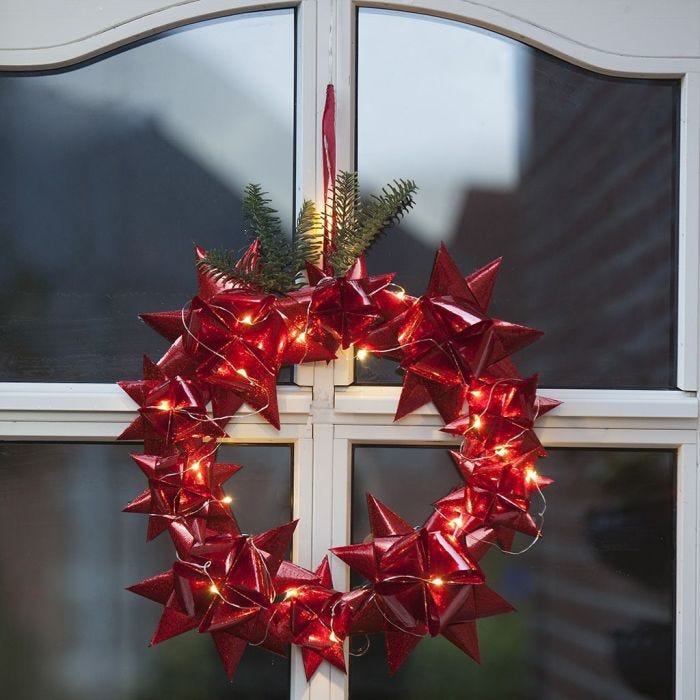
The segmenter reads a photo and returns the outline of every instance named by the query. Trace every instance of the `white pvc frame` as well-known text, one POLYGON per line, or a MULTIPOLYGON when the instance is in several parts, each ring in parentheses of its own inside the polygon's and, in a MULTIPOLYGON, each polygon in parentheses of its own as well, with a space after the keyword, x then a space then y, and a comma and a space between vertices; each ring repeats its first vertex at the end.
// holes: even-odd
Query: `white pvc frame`
MULTIPOLYGON (((527 8, 514 15, 507 0, 415 0, 400 2, 341 0, 299 0, 295 2, 247 2, 243 0, 198 0, 170 5, 61 44, 0 50, 0 70, 23 70, 66 66, 165 29, 201 19, 257 10, 295 6, 297 11, 297 122, 296 201, 309 198, 322 201, 321 155, 318 137, 326 84, 331 78, 336 86, 338 168, 354 168, 354 112, 355 20, 358 7, 378 7, 434 15, 495 30, 582 66, 602 73, 640 77, 675 77, 681 79, 680 167, 679 178, 678 391, 542 390, 547 395, 564 400, 565 404, 539 421, 539 434, 546 446, 665 448, 677 449, 677 551, 676 700, 700 697, 700 676, 695 666, 698 653, 698 541, 700 490, 698 475, 698 247, 700 227, 700 57, 628 55, 602 50, 568 36, 527 19, 527 8)), ((392 418, 399 391, 396 387, 352 387, 352 359, 350 353, 333 365, 298 368, 295 387, 280 388, 281 432, 276 431, 255 416, 235 421, 231 436, 241 442, 281 442, 294 444, 294 516, 301 518, 293 548, 295 560, 307 567, 317 564, 328 548, 349 541, 351 446, 358 443, 449 444, 449 438, 438 430, 442 422, 433 408, 424 408, 395 425, 392 418)), ((136 407, 116 386, 83 384, 38 384, 0 383, 0 439, 112 441, 131 420, 136 407)), ((325 663, 307 685, 298 653, 293 653, 291 697, 312 700, 347 698, 347 678, 325 663)), ((336 586, 347 577, 343 565, 333 562, 336 586)), ((547 5, 547 0, 530 0, 529 9, 547 5)))

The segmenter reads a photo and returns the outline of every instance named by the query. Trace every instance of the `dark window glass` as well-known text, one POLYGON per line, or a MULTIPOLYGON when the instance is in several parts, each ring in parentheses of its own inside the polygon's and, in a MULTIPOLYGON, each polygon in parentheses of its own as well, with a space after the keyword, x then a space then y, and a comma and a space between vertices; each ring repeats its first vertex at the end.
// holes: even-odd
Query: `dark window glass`
MULTIPOLYGON (((424 291, 438 243, 444 240, 464 274, 501 255, 504 260, 491 311, 497 317, 543 329, 545 338, 514 357, 524 374, 539 372, 543 385, 552 387, 675 388, 678 123, 679 83, 674 80, 643 80, 607 77, 574 66, 522 44, 464 24, 412 14, 363 9, 359 13, 358 54, 357 163, 363 185, 369 192, 393 177, 411 177, 420 185, 416 206, 399 228, 380 241, 367 258, 372 273, 397 271, 396 281, 416 296, 424 291)), ((358 383, 396 383, 394 362, 357 363, 358 383)))
MULTIPOLYGON (((134 446, 36 443, 0 444, 0 631, 0 685, 3 697, 24 700, 47 698, 54 700, 131 700, 215 698, 260 698, 260 675, 265 675, 265 697, 289 698, 289 660, 249 647, 231 686, 209 636, 190 632, 148 649, 162 607, 125 590, 126 586, 168 569, 176 556, 166 532, 150 543, 145 542, 147 516, 121 513, 122 507, 145 488, 145 478, 128 454, 137 451, 134 446)), ((245 465, 224 485, 242 529, 254 534, 291 520, 292 448, 286 445, 224 447, 219 458, 245 465)))
POLYGON ((293 206, 294 11, 290 9, 231 17, 173 31, 93 62, 50 74, 0 75, 0 336, 0 381, 109 381, 140 376, 142 352, 160 357, 167 344, 137 320, 137 313, 180 308, 196 291, 193 246, 238 248, 245 244, 241 215, 241 195, 247 182, 260 182, 269 193, 289 229, 293 206))
MULTIPOLYGON (((381 635, 372 635, 368 653, 351 660, 350 681, 351 699, 477 698, 481 700, 588 700, 599 697, 618 700, 666 699, 674 697, 675 483, 675 454, 668 451, 552 449, 550 458, 538 464, 541 471, 556 480, 548 490, 543 538, 526 553, 515 557, 493 550, 482 560, 489 585, 514 605, 518 612, 486 619, 478 622, 482 664, 478 665, 443 638, 424 639, 392 679, 386 669, 384 643, 381 635)), ((359 542, 369 533, 364 494, 369 491, 414 525, 422 524, 431 511, 430 503, 458 485, 459 478, 445 448, 358 446, 354 448, 352 538, 359 542)))

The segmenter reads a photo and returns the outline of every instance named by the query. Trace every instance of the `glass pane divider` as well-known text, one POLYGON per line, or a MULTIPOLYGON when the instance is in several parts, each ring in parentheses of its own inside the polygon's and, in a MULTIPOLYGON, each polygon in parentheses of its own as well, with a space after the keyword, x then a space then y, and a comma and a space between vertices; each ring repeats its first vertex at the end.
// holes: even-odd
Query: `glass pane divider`
MULTIPOLYGON (((656 447, 678 447, 682 445, 695 445, 697 441, 697 431, 692 429, 646 429, 624 428, 547 428, 536 431, 545 446, 582 446, 637 447, 651 448, 656 447)), ((399 425, 336 425, 335 430, 335 438, 349 440, 356 444, 383 444, 438 445, 442 444, 446 446, 458 444, 458 440, 440 431, 439 426, 399 425)))
POLYGON ((347 386, 352 385, 354 378, 354 369, 355 347, 353 346, 345 350, 341 350, 337 352, 338 357, 334 362, 334 384, 337 386, 347 386))
MULTIPOLYGON (((312 558, 313 496, 309 487, 313 479, 313 440, 310 435, 299 439, 294 443, 294 476, 292 501, 293 505, 293 517, 299 519, 293 545, 293 560, 300 565, 310 569, 313 564, 312 558)), ((292 644, 291 651, 291 674, 290 697, 294 698, 305 699, 309 698, 309 688, 306 678, 300 649, 292 644)))
MULTIPOLYGON (((113 442, 131 420, 113 421, 101 420, 93 415, 84 420, 37 420, 32 417, 9 419, 0 412, 0 441, 25 440, 63 440, 70 441, 74 440, 102 442, 113 442)), ((303 423, 287 423, 278 431, 268 424, 259 419, 257 423, 243 423, 229 427, 230 443, 254 442, 265 443, 284 443, 303 438, 311 438, 311 427, 303 423)), ((137 441, 125 444, 138 445, 137 441)))
MULTIPOLYGON (((352 491, 352 442, 346 438, 337 438, 337 426, 334 431, 333 448, 333 469, 334 479, 332 509, 331 542, 333 546, 340 546, 351 543, 351 513, 352 491)), ((331 557, 331 565, 336 585, 345 590, 350 590, 350 577, 348 567, 341 561, 335 557, 331 557)), ((341 700, 347 696, 349 680, 347 676, 335 672, 332 678, 331 700, 341 700)), ((349 649, 346 644, 345 662, 348 670, 350 665, 349 649)))
POLYGON ((697 669, 698 639, 700 635, 700 624, 698 603, 698 531, 700 524, 698 505, 700 501, 700 482, 697 469, 698 451, 696 445, 684 445, 679 448, 677 467, 676 563, 676 689, 675 696, 677 700, 697 697, 700 690, 700 676, 697 669))
MULTIPOLYGON (((581 416, 647 418, 696 418, 698 414, 698 398, 692 393, 678 391, 658 390, 548 389, 544 387, 537 390, 540 395, 564 402, 543 419, 551 420, 557 417, 577 417, 581 416)), ((336 389, 335 407, 336 413, 394 415, 402 387, 380 386, 354 386, 336 389)), ((438 416, 432 404, 421 408, 412 415, 420 416, 438 416)))
POLYGON ((679 242, 678 259, 678 345, 677 376, 678 386, 687 390, 696 390, 698 385, 698 283, 700 224, 700 201, 698 194, 700 187, 700 71, 686 73, 681 81, 680 149, 678 207, 679 242))
MULTIPOLYGON (((0 415, 6 411, 41 411, 49 414, 59 412, 80 412, 98 415, 105 412, 118 413, 135 413, 137 406, 117 384, 11 383, 0 383, 0 415)), ((307 414, 311 400, 311 388, 279 385, 277 391, 281 414, 307 414)))

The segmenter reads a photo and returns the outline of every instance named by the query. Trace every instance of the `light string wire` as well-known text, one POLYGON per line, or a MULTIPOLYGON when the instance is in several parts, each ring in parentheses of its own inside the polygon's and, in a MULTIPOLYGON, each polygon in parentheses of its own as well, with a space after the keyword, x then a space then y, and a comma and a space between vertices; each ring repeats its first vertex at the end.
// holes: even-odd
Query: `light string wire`
MULTIPOLYGON (((257 555, 259 561, 262 565, 266 582, 272 592, 269 598, 269 607, 265 607, 239 589, 235 588, 235 594, 252 603, 254 608, 259 608, 259 611, 268 610, 273 606, 277 595, 273 578, 267 566, 263 552, 255 545, 252 535, 241 535, 241 537, 245 537, 248 543, 257 555)), ((252 606, 240 605, 230 600, 222 594, 221 590, 209 571, 213 560, 208 560, 203 564, 185 560, 176 552, 177 559, 188 566, 198 569, 206 576, 210 583, 210 589, 213 594, 218 597, 227 605, 240 610, 248 610, 252 606)), ((261 640, 257 642, 246 640, 251 646, 261 646, 267 640, 273 620, 279 609, 273 608, 265 627, 265 631, 261 640)))
MULTIPOLYGON (((248 375, 241 375, 257 389, 264 392, 266 399, 265 405, 256 410, 248 412, 237 411, 235 414, 211 417, 206 413, 199 415, 191 413, 184 409, 173 409, 193 419, 218 425, 218 421, 250 417, 261 414, 270 406, 271 398, 267 387, 248 375)), ((221 306, 205 302, 208 306, 229 314, 239 324, 252 326, 261 323, 274 313, 278 313, 289 321, 289 317, 283 311, 272 304, 263 316, 254 320, 247 315, 240 318, 231 310, 221 306)), ((231 361, 222 354, 207 345, 192 333, 185 318, 186 307, 191 306, 191 301, 182 306, 180 314, 182 325, 187 335, 192 338, 194 342, 209 352, 223 360, 233 371, 240 375, 239 368, 235 367, 231 361)), ((293 336, 292 342, 301 338, 306 339, 311 323, 311 309, 312 299, 309 299, 304 316, 304 323, 302 331, 293 336)), ((255 358, 265 371, 271 376, 277 376, 278 372, 272 372, 257 358, 255 358)), ((309 350, 305 343, 304 351, 300 363, 304 362, 309 350)), ((223 441, 231 436, 227 434, 218 440, 223 441)))
MULTIPOLYGON (((210 417, 205 412, 203 420, 198 417, 194 417, 183 410, 184 413, 195 420, 207 421, 215 424, 219 427, 217 420, 229 420, 235 417, 248 417, 260 414, 270 406, 270 395, 266 387, 250 377, 246 376, 244 377, 258 389, 262 389, 266 397, 266 404, 258 410, 246 413, 236 412, 238 413, 228 416, 221 416, 216 418, 210 417)), ((185 320, 185 310, 191 303, 190 301, 181 308, 181 318, 182 324, 187 334, 199 345, 209 352, 223 360, 234 372, 238 373, 238 368, 235 367, 231 361, 222 354, 208 346, 195 336, 191 331, 185 320)))
MULTIPOLYGON (((247 414, 236 413, 230 416, 219 416, 216 420, 205 414, 194 414, 184 409, 176 409, 194 420, 214 422, 218 425, 217 421, 262 413, 270 404, 270 398, 266 388, 257 381, 245 376, 253 385, 265 392, 267 400, 265 406, 247 414)), ((379 354, 405 349, 410 346, 425 342, 432 343, 450 359, 462 376, 465 384, 469 384, 451 349, 449 351, 433 338, 426 338, 401 344, 393 348, 386 348, 370 351, 379 354)), ((541 534, 547 503, 536 477, 534 481, 535 487, 542 501, 542 508, 538 514, 540 521, 537 534, 527 547, 517 552, 505 550, 496 542, 489 541, 488 544, 497 546, 502 552, 512 555, 522 555, 535 545, 541 534)), ((181 308, 181 320, 186 333, 202 347, 224 361, 235 371, 237 370, 228 358, 204 343, 192 333, 185 319, 187 304, 181 308)), ((218 305, 210 304, 211 307, 229 315, 239 324, 253 325, 265 321, 275 310, 274 305, 261 317, 252 322, 249 316, 239 317, 231 310, 218 305)), ((212 588, 216 589, 216 593, 226 604, 239 609, 245 609, 249 606, 241 606, 227 599, 222 595, 208 570, 212 562, 208 561, 201 566, 191 562, 186 563, 201 569, 210 581, 212 588)), ((403 628, 382 609, 377 596, 373 595, 373 600, 382 617, 390 624, 404 633, 420 637, 424 635, 403 628)), ((495 389, 499 384, 507 383, 510 379, 501 379, 491 384, 487 401, 483 410, 478 415, 481 419, 489 410, 495 389)), ((266 575, 267 582, 273 592, 275 590, 274 581, 262 555, 249 537, 250 544, 258 554, 266 575)), ((259 646, 266 642, 273 619, 279 609, 275 607, 267 622, 264 635, 260 642, 248 642, 253 646, 259 646)), ((408 575, 396 575, 385 580, 413 580, 434 585, 434 580, 408 575)), ((331 611, 330 625, 325 625, 333 636, 337 636, 333 627, 336 608, 343 598, 339 598, 332 606, 331 611)), ((295 337, 307 333, 310 325, 311 299, 306 308, 304 330, 295 337)), ((178 516, 182 518, 194 515, 213 502, 220 502, 219 499, 211 498, 194 511, 178 516)), ((364 633, 367 643, 360 651, 349 653, 354 656, 361 656, 368 651, 370 644, 369 636, 364 633)), ((527 433, 529 429, 525 428, 518 434, 510 437, 503 445, 509 445, 527 433)), ((236 591, 238 595, 264 610, 257 602, 240 591, 236 591)), ((204 461, 216 453, 217 447, 196 462, 204 461)), ((539 416, 539 403, 535 403, 535 413, 533 421, 539 416)), ((465 534, 465 545, 468 539, 478 543, 477 538, 465 534)), ((468 439, 466 433, 460 446, 460 452, 468 439)), ((426 620, 428 615, 427 606, 427 597, 424 597, 426 620)), ((168 420, 168 433, 170 429, 173 410, 168 420)), ((466 432, 477 428, 473 423, 466 432)), ((274 604, 275 592, 270 601, 270 605, 274 604)), ((271 372, 263 365, 264 369, 271 374, 277 374, 271 372)), ((485 459, 490 456, 486 455, 477 459, 485 459)), ((445 515, 438 511, 443 518, 448 519, 445 515)), ((165 476, 175 476, 178 472, 165 476)))
MULTIPOLYGON (((440 343, 433 338, 424 338, 397 345, 391 348, 373 349, 369 352, 380 354, 404 349, 413 345, 427 342, 432 344, 441 351, 450 359, 462 376, 465 384, 470 384, 455 357, 452 348, 447 349, 440 343)), ((536 514, 539 520, 538 531, 532 541, 524 548, 517 552, 510 551, 503 548, 497 542, 487 541, 488 545, 495 546, 504 553, 512 556, 524 554, 536 544, 542 532, 547 504, 546 499, 535 477, 534 484, 542 502, 542 509, 536 514)), ((499 385, 513 381, 509 378, 503 378, 496 381, 491 384, 486 404, 480 413, 476 414, 479 418, 483 418, 489 411, 495 390, 499 385)), ((183 325, 192 338, 206 349, 224 359, 235 371, 236 369, 229 360, 197 339, 191 332, 184 320, 184 311, 186 307, 182 308, 183 325)), ((503 444, 504 448, 510 445, 528 432, 530 428, 524 428, 521 432, 508 438, 503 444)), ((369 297, 381 290, 391 286, 397 287, 399 292, 391 292, 400 296, 406 293, 401 286, 390 283, 369 294, 369 297)), ((305 318, 304 335, 309 328, 311 315, 310 311, 311 299, 307 307, 305 318)), ((235 315, 231 310, 215 305, 211 306, 231 315, 239 323, 247 323, 235 315)), ((261 318, 257 319, 254 323, 262 322, 276 309, 272 308, 261 318)), ((539 417, 539 403, 535 402, 535 414, 533 422, 539 417)), ((460 445, 461 452, 468 439, 466 433, 460 445)), ((477 461, 491 458, 489 454, 473 459, 477 461)), ((477 424, 473 424, 465 431, 478 430, 477 424)), ((248 414, 255 415, 266 409, 269 402, 268 394, 268 404, 260 410, 248 414)), ((470 539, 475 543, 480 541, 472 536, 470 539)), ((231 418, 234 416, 224 416, 217 419, 231 418)), ((448 519, 439 510, 438 512, 443 518, 448 519)), ((242 415, 238 412, 235 416, 242 415)), ((388 622, 394 623, 387 618, 388 622)))

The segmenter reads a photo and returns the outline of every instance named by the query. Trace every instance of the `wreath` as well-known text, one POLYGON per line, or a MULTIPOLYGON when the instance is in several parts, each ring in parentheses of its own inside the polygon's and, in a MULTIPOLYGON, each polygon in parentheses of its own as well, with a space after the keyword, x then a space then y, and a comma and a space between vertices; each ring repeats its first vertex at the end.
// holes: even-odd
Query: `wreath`
POLYGON ((537 376, 522 379, 508 357, 540 336, 540 332, 487 315, 500 259, 463 278, 443 244, 437 253, 426 293, 415 298, 393 283, 393 275, 370 276, 362 257, 374 240, 412 207, 416 184, 399 179, 363 202, 355 173, 340 172, 329 188, 329 205, 320 214, 308 200, 301 208, 292 241, 285 237, 277 214, 259 186, 250 184, 245 190, 244 211, 250 246, 241 253, 196 248, 199 293, 181 310, 145 314, 140 317, 172 344, 159 361, 144 358, 143 379, 119 384, 139 406, 138 416, 119 439, 144 441, 144 453, 131 455, 148 480, 147 488, 124 508, 128 512, 148 514, 148 540, 168 531, 178 556, 169 570, 128 588, 164 606, 151 645, 193 629, 211 635, 230 678, 248 644, 284 655, 290 644, 300 647, 308 679, 324 660, 345 671, 344 642, 350 635, 385 634, 389 670, 394 673, 423 637, 441 635, 478 661, 476 619, 512 611, 511 605, 487 586, 479 562, 492 545, 510 553, 517 532, 538 539, 542 522, 530 513, 530 499, 551 481, 535 471, 535 461, 546 454, 533 429, 534 420, 558 402, 536 396, 537 376), (359 354, 374 353, 398 362, 404 378, 396 420, 432 401, 446 424, 443 430, 462 439, 460 448, 450 452, 464 484, 433 504, 433 513, 421 527, 414 527, 368 493, 367 498, 371 535, 365 542, 332 548, 332 552, 367 581, 348 593, 334 590, 327 555, 313 572, 285 559, 297 521, 254 535, 242 534, 222 485, 242 467, 216 461, 218 444, 227 437, 225 428, 245 404, 278 429, 280 425, 276 393, 277 374, 282 366, 335 359, 338 349, 354 346, 359 354))

